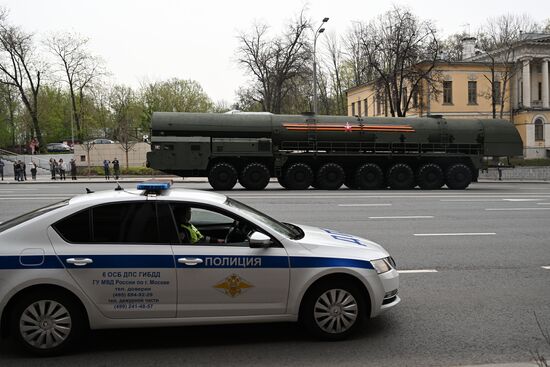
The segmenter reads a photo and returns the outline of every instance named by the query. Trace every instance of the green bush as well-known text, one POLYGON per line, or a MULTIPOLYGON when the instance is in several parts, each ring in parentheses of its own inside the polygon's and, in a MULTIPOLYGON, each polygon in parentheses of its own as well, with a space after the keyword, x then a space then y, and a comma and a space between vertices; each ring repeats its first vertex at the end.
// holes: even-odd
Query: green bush
MULTIPOLYGON (((121 176, 139 176, 160 175, 165 174, 159 171, 150 168, 144 167, 129 167, 128 169, 124 168, 121 168, 121 176)), ((81 167, 77 167, 77 176, 104 176, 104 168, 101 166, 91 166, 88 172, 88 167, 85 166, 81 167)), ((111 166, 110 168, 110 174, 113 175, 114 172, 111 166)))

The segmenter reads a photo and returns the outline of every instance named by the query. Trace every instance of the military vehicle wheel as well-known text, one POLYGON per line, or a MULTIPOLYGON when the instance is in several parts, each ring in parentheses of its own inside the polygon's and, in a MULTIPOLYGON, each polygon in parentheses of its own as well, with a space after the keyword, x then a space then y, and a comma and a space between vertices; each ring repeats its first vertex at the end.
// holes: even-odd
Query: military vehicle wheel
POLYGON ((334 163, 326 163, 318 170, 315 181, 318 188, 326 190, 336 190, 340 188, 343 184, 345 179, 345 172, 343 168, 338 164, 334 163))
POLYGON ((444 175, 442 170, 438 164, 429 163, 424 165, 418 170, 417 177, 417 181, 420 188, 424 190, 429 190, 440 189, 444 184, 444 175))
POLYGON ((236 170, 233 165, 223 162, 214 165, 211 169, 208 176, 208 180, 210 184, 214 190, 230 190, 236 185, 238 175, 236 170))
POLYGON ((366 163, 357 169, 355 176, 355 184, 358 189, 368 190, 371 189, 378 189, 384 187, 384 175, 382 170, 377 164, 371 163, 366 163))
POLYGON ((302 163, 294 163, 285 171, 284 179, 289 189, 296 190, 304 190, 308 188, 313 182, 314 177, 313 172, 309 165, 302 163))
POLYGON ((446 185, 451 189, 456 190, 460 190, 464 189, 470 185, 472 178, 472 173, 469 167, 464 164, 454 164, 447 169, 446 174, 446 185))
POLYGON ((389 169, 388 174, 388 183, 391 189, 398 190, 404 190, 413 188, 415 185, 414 175, 413 171, 409 165, 403 163, 399 163, 394 165, 389 169))
POLYGON ((270 173, 267 167, 263 164, 254 162, 247 165, 243 170, 239 178, 239 183, 244 187, 249 190, 262 190, 268 185, 270 177, 270 173))

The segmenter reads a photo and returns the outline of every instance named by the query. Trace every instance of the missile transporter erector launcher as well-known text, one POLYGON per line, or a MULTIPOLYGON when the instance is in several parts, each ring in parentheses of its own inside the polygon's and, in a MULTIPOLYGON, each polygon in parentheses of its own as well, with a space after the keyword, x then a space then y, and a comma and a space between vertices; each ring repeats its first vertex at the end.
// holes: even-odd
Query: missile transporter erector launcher
POLYGON ((288 189, 306 189, 311 186, 321 189, 339 189, 343 184, 353 189, 380 189, 388 186, 393 189, 410 189, 418 186, 422 189, 438 189, 445 185, 451 189, 465 189, 472 181, 476 181, 485 157, 509 157, 522 155, 523 145, 515 126, 507 120, 423 118, 364 118, 341 116, 297 115, 276 115, 268 113, 181 113, 155 112, 152 117, 151 150, 147 155, 147 166, 184 177, 195 176, 206 176, 214 190, 231 190, 237 181, 248 190, 264 189, 271 177, 276 177, 281 185, 288 189))

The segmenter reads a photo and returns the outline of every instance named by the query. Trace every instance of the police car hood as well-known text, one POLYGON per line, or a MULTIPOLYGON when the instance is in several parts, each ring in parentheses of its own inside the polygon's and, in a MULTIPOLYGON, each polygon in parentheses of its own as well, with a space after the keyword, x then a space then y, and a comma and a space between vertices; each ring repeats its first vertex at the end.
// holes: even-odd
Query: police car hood
POLYGON ((340 255, 360 258, 369 260, 383 258, 389 256, 388 252, 381 246, 373 242, 363 238, 329 229, 325 229, 303 225, 298 225, 304 232, 304 237, 297 241, 300 245, 316 254, 333 256, 340 255))

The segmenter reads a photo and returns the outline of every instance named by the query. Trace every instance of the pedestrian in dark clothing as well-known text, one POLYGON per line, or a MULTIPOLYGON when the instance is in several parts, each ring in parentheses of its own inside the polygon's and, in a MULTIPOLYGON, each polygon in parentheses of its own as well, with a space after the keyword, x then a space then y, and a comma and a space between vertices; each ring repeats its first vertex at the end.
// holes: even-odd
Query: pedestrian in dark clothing
POLYGON ((23 160, 23 162, 21 162, 21 168, 23 177, 25 181, 27 180, 26 173, 26 164, 23 160))
POLYGON ((61 160, 60 158, 58 168, 59 168, 59 172, 60 180, 66 180, 65 169, 65 165, 62 158, 61 160))
POLYGON ((15 181, 23 181, 22 166, 20 159, 19 161, 14 161, 14 177, 15 181))
POLYGON ((103 162, 103 164, 105 175, 105 179, 108 180, 110 179, 110 174, 109 165, 110 161, 105 159, 103 162))
POLYGON ((120 175, 120 167, 118 159, 115 156, 115 158, 112 163, 113 163, 113 167, 115 179, 118 180, 120 175))
POLYGON ((56 179, 55 166, 55 162, 53 158, 50 158, 49 163, 51 175, 51 179, 54 180, 56 179))
POLYGON ((4 165, 5 165, 3 161, 0 160, 0 171, 1 179, 3 182, 4 178, 4 165))
POLYGON ((500 162, 497 165, 498 175, 498 179, 499 181, 502 180, 502 168, 503 164, 504 163, 500 162))
POLYGON ((36 180, 37 169, 37 165, 36 164, 34 161, 31 161, 31 174, 32 180, 36 180))
POLYGON ((76 170, 77 172, 76 166, 76 162, 73 157, 70 161, 70 166, 71 176, 72 180, 76 180, 76 170))

